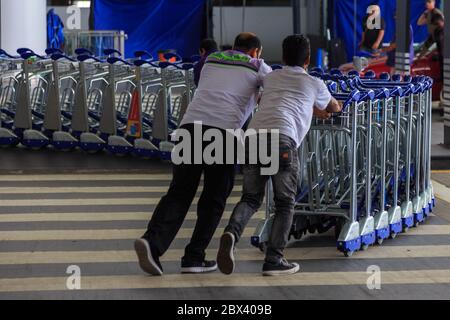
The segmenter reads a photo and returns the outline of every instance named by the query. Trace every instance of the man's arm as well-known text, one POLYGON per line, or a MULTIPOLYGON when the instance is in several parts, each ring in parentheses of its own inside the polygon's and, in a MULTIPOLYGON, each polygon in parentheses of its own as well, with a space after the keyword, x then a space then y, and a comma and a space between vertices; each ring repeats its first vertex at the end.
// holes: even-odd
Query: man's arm
POLYGON ((323 110, 320 109, 316 107, 314 107, 313 112, 314 117, 318 118, 319 119, 326 120, 330 118, 332 113, 336 113, 340 112, 342 108, 341 107, 339 103, 335 98, 331 98, 330 102, 327 107, 323 110))
POLYGON ((380 33, 379 31, 378 37, 375 43, 373 44, 372 49, 376 50, 377 49, 381 46, 380 45, 384 38, 385 32, 385 30, 380 30, 380 33))
POLYGON ((423 26, 427 24, 427 16, 428 12, 426 10, 420 17, 418 20, 417 25, 419 26, 423 26))
POLYGON ((330 102, 325 110, 326 111, 329 113, 337 113, 342 111, 342 108, 338 101, 333 97, 332 97, 330 102))

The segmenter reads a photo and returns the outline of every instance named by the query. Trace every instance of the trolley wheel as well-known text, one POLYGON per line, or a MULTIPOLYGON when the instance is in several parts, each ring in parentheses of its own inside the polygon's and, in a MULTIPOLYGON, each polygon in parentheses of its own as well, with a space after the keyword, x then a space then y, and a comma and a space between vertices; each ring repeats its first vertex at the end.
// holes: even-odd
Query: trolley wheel
POLYGON ((414 227, 416 228, 420 226, 420 222, 419 221, 415 221, 414 223, 414 227))
POLYGON ((349 257, 353 256, 354 252, 355 251, 347 251, 345 252, 344 253, 345 257, 349 257))
POLYGON ((396 238, 398 234, 396 233, 391 233, 390 237, 391 239, 395 239, 396 238))
POLYGON ((261 242, 263 243, 259 243, 258 247, 259 249, 262 253, 266 253, 267 247, 267 242, 261 242))
POLYGON ((407 233, 408 232, 410 228, 406 226, 405 225, 402 229, 403 233, 407 233))
POLYGON ((384 241, 384 239, 380 238, 377 239, 377 244, 380 245, 382 245, 384 241))
POLYGON ((362 245, 361 247, 361 251, 367 251, 369 249, 369 245, 365 244, 367 245, 362 245))

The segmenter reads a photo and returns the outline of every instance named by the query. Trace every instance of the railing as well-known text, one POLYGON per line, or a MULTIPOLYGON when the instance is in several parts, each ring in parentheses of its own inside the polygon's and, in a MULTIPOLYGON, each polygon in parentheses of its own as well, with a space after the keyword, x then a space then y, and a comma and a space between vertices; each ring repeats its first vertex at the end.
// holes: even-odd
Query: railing
POLYGON ((66 30, 64 32, 66 41, 64 51, 69 55, 75 55, 75 49, 80 48, 85 48, 90 50, 97 56, 102 56, 104 49, 114 48, 123 54, 125 51, 125 40, 127 40, 127 35, 122 31, 111 31, 107 30, 97 31, 66 30))

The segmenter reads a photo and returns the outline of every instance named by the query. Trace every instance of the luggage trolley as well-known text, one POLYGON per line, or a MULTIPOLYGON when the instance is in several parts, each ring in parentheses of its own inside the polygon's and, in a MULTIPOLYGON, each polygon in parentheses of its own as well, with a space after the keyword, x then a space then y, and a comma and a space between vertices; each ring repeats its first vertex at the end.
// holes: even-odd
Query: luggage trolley
POLYGON ((22 57, 22 71, 18 76, 18 88, 14 121, 14 132, 21 140, 21 142, 24 146, 34 150, 38 150, 49 145, 50 139, 42 132, 49 85, 49 77, 51 74, 51 60, 47 57, 39 55, 27 48, 21 48, 16 51, 22 57))
POLYGON ((16 146, 19 142, 18 136, 13 132, 13 128, 15 112, 15 108, 18 86, 17 74, 22 70, 20 66, 22 62, 19 58, 9 54, 0 48, 0 146, 5 147, 16 146))
MULTIPOLYGON (((382 75, 378 80, 370 73, 362 79, 352 74, 344 77, 338 70, 325 75, 320 69, 310 73, 323 79, 335 97, 343 103, 343 112, 326 121, 316 120, 299 150, 301 165, 299 189, 295 207, 295 215, 290 235, 299 240, 306 233, 325 232, 334 226, 338 249, 348 256, 359 250, 364 250, 375 243, 382 244, 385 239, 406 231, 421 222, 420 214, 426 215, 433 207, 433 192, 430 179, 430 116, 429 93, 433 82, 426 77, 416 78, 382 75)), ((273 212, 271 187, 269 182, 266 192, 266 218, 261 222, 252 238, 252 244, 264 249, 270 232, 273 212)))

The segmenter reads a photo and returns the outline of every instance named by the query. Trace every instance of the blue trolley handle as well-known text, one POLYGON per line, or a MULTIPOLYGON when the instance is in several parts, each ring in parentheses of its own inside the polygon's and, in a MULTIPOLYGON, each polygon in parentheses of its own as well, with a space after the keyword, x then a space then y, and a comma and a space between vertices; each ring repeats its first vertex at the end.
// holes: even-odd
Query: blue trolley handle
MULTIPOLYGON (((118 62, 120 62, 126 65, 131 66, 132 64, 125 60, 121 58, 117 57, 108 57, 106 61, 110 64, 114 64, 118 62)), ((105 53, 106 55, 106 52, 105 53)))
POLYGON ((85 48, 79 48, 75 49, 75 54, 78 55, 88 55, 93 56, 93 52, 85 48))
POLYGON ((49 56, 53 55, 54 54, 64 54, 63 51, 57 48, 47 48, 45 51, 45 53, 49 56))
POLYGON ((20 58, 19 56, 15 56, 11 55, 4 50, 2 49, 0 49, 0 56, 4 56, 11 59, 16 59, 20 58))
POLYGON ((122 56, 122 53, 119 51, 115 49, 109 48, 110 49, 105 49, 103 52, 105 55, 110 56, 116 55, 120 57, 122 56))
POLYGON ((170 59, 174 58, 176 59, 175 63, 181 63, 183 59, 179 55, 175 53, 169 52, 170 53, 166 53, 163 55, 166 60, 170 60, 170 59))
POLYGON ((77 55, 77 60, 81 62, 84 62, 91 59, 95 61, 100 63, 104 63, 105 62, 101 60, 94 56, 86 54, 82 54, 78 56, 77 55))
POLYGON ((76 60, 64 54, 60 53, 54 53, 56 54, 52 54, 50 58, 55 61, 61 60, 62 59, 66 59, 72 62, 76 62, 76 60))

